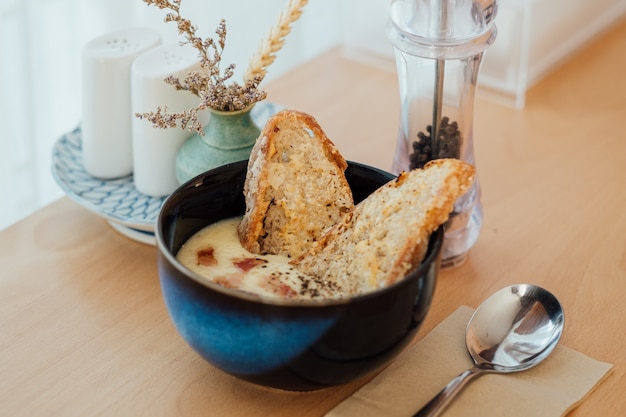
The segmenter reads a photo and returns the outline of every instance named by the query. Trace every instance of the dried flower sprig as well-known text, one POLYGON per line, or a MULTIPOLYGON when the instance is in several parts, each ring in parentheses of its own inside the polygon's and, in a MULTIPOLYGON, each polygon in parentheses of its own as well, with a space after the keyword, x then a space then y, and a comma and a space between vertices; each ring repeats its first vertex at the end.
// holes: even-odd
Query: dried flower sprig
POLYGON ((201 71, 190 72, 182 81, 174 76, 167 77, 164 81, 180 90, 186 90, 198 96, 200 100, 196 107, 179 112, 168 112, 166 106, 159 106, 155 112, 137 113, 136 117, 150 121, 156 128, 166 128, 175 127, 178 123, 182 129, 194 130, 200 134, 204 134, 202 125, 197 116, 197 112, 208 108, 220 111, 235 111, 245 109, 253 104, 266 98, 266 92, 259 90, 258 87, 263 78, 258 76, 245 80, 244 86, 233 81, 227 84, 234 74, 235 65, 231 64, 222 71, 220 67, 222 54, 225 47, 227 31, 225 19, 221 20, 215 32, 218 36, 217 42, 211 38, 203 39, 195 34, 197 29, 190 20, 182 17, 180 13, 181 0, 143 0, 146 4, 170 11, 165 18, 165 22, 176 22, 179 33, 184 35, 187 41, 182 44, 189 44, 199 51, 201 71))
POLYGON ((265 76, 268 68, 275 60, 277 52, 282 48, 294 22, 299 19, 308 0, 289 0, 286 10, 280 14, 278 21, 261 44, 258 51, 251 59, 245 75, 243 85, 233 82, 227 84, 234 74, 235 65, 231 64, 224 69, 223 74, 220 69, 221 59, 226 42, 227 33, 225 19, 221 20, 216 31, 218 41, 211 38, 203 39, 195 34, 197 29, 189 20, 182 17, 180 13, 181 0, 143 0, 146 4, 170 11, 165 18, 165 22, 176 22, 179 33, 185 35, 187 41, 182 44, 189 44, 199 51, 201 71, 190 72, 182 81, 172 75, 164 80, 178 90, 186 90, 198 96, 201 102, 194 108, 178 112, 169 112, 165 106, 158 106, 157 111, 135 114, 139 119, 145 118, 158 128, 170 128, 179 125, 183 129, 194 130, 200 134, 204 134, 202 125, 198 120, 197 112, 209 108, 221 111, 233 111, 245 109, 253 104, 266 98, 266 93, 258 88, 265 76))
POLYGON ((252 57, 249 62, 248 68, 244 77, 245 81, 257 79, 258 77, 264 78, 267 72, 268 67, 275 61, 277 52, 283 47, 286 38, 291 31, 291 26, 299 19, 302 14, 302 10, 308 2, 308 0, 289 0, 286 10, 279 15, 278 22, 272 27, 267 36, 260 45, 258 50, 252 57))

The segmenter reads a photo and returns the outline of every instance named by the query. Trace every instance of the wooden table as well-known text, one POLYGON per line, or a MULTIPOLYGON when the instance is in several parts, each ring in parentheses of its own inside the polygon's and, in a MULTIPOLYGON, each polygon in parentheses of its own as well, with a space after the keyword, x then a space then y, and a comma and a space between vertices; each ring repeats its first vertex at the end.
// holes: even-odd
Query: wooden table
MULTIPOLYGON (((494 290, 513 283, 530 282, 546 287, 560 298, 567 316, 562 343, 589 356, 615 365, 611 374, 571 415, 576 416, 619 416, 626 412, 626 137, 623 124, 626 120, 626 21, 622 23, 584 49, 529 92, 526 109, 518 110, 477 99, 475 121, 475 148, 483 196, 485 216, 483 231, 464 266, 441 273, 431 311, 415 340, 419 339, 462 304, 475 307, 494 290)), ((267 390, 232 378, 205 363, 178 336, 165 310, 158 283, 155 248, 129 240, 114 231, 104 220, 64 197, 0 233, 0 416, 202 416, 319 416, 356 390, 367 380, 318 392, 292 393, 267 390)), ((337 49, 322 56, 266 86, 270 101, 313 114, 348 159, 389 169, 394 149, 399 106, 395 73, 345 60, 337 49)))

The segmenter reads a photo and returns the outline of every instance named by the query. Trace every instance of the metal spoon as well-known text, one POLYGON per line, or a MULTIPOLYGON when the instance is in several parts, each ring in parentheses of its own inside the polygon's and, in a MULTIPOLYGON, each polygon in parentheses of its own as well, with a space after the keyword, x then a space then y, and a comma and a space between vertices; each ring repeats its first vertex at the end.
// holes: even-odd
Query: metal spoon
POLYGON ((486 373, 508 373, 526 370, 537 364, 550 354, 557 344, 562 333, 564 322, 564 314, 558 299, 547 290, 530 284, 518 284, 499 290, 484 301, 473 314, 466 328, 466 345, 475 365, 455 378, 413 417, 439 416, 461 390, 472 380, 486 373))

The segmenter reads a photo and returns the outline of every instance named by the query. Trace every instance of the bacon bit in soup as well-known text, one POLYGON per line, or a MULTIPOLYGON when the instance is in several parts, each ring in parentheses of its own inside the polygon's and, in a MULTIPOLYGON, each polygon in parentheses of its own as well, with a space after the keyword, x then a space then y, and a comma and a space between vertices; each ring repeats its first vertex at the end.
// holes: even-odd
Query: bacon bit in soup
POLYGON ((240 287, 244 278, 244 273, 234 273, 214 278, 214 282, 223 287, 227 288, 236 289, 240 287))
POLYGON ((293 288, 288 285, 283 283, 279 283, 278 285, 275 285, 275 289, 274 293, 279 296, 287 298, 295 298, 298 294, 293 288))
POLYGON ((214 248, 210 247, 208 248, 199 250, 197 253, 197 264, 205 266, 212 266, 217 264, 217 260, 214 255, 214 248))
POLYGON ((255 267, 267 264, 268 261, 263 259, 257 258, 236 258, 238 259, 233 259, 233 263, 235 267, 244 272, 248 271, 255 267))
POLYGON ((260 286, 265 289, 280 297, 292 299, 297 297, 298 293, 290 286, 282 282, 279 275, 273 273, 270 275, 260 283, 260 286))

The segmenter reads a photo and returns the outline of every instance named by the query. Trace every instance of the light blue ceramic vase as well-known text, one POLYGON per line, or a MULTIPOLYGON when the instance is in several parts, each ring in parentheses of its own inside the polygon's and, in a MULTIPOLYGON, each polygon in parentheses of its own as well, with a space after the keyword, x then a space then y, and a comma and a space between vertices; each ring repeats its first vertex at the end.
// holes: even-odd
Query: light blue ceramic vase
POLYGON ((229 163, 248 159, 252 148, 260 133, 260 129, 251 117, 253 105, 243 110, 237 111, 210 111, 211 117, 204 129, 205 136, 195 134, 185 141, 179 150, 176 159, 176 177, 181 184, 198 175, 209 170, 229 163))

